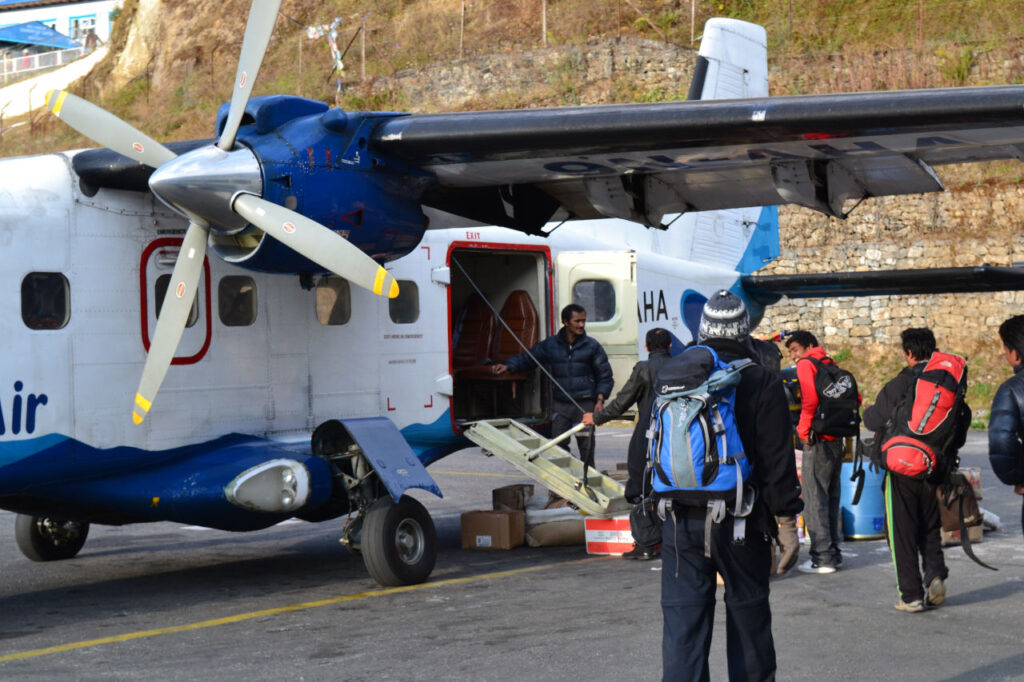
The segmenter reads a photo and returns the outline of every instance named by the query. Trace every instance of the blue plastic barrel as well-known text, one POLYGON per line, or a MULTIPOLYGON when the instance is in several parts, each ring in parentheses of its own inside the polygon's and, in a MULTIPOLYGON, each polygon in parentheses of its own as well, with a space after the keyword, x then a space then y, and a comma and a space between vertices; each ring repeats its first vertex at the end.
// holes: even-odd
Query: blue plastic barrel
POLYGON ((885 472, 873 472, 866 462, 864 469, 865 479, 861 497, 857 505, 852 504, 856 488, 856 482, 850 481, 854 466, 852 462, 844 462, 842 466, 842 473, 840 503, 843 533, 846 539, 855 540, 880 539, 886 536, 884 497, 882 487, 885 472))

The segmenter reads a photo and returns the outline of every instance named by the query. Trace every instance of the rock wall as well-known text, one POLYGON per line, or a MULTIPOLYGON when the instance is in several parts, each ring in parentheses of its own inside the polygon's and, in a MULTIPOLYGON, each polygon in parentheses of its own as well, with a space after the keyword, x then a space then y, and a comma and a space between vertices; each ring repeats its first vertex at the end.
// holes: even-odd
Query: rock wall
POLYGON ((618 86, 637 94, 657 90, 685 98, 696 59, 695 50, 652 40, 622 38, 590 41, 582 45, 553 47, 514 53, 467 58, 432 67, 399 71, 390 77, 376 81, 371 88, 376 93, 397 92, 410 109, 431 111, 476 108, 481 104, 499 107, 511 92, 520 102, 525 99, 551 104, 590 104, 614 101, 613 90, 618 86))
MULTIPOLYGON (((956 267, 987 264, 1004 266, 1024 261, 1024 185, 1009 184, 998 186, 984 185, 941 193, 867 200, 844 222, 799 207, 780 208, 781 257, 758 274, 956 267)), ((941 348, 969 353, 994 345, 998 324, 1011 315, 1024 313, 1024 292, 989 292, 972 294, 852 297, 828 299, 785 299, 770 307, 759 329, 809 328, 827 347, 856 349, 873 359, 891 351, 903 328, 926 325, 934 330, 941 348)))

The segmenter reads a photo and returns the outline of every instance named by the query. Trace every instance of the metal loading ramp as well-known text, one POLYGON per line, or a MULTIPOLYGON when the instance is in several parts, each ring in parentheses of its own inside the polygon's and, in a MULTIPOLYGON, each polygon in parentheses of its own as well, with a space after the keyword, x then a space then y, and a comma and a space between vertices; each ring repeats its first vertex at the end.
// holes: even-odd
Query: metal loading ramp
POLYGON ((583 484, 584 464, 557 445, 584 427, 581 423, 555 439, 549 440, 519 422, 509 419, 496 419, 472 422, 465 427, 464 435, 479 446, 505 460, 527 475, 566 499, 583 513, 592 516, 609 516, 628 512, 631 505, 625 500, 623 485, 590 466, 583 484))

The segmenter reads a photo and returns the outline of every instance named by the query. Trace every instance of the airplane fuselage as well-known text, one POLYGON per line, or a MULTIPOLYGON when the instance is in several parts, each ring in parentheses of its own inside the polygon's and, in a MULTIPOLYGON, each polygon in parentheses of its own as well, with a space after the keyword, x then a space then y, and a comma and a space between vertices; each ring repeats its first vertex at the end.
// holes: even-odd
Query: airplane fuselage
MULTIPOLYGON (((6 254, 0 268, 0 330, 8 345, 0 363, 0 506, 24 513, 59 512, 68 517, 108 523, 167 519, 236 530, 265 526, 323 505, 332 492, 329 468, 309 450, 309 433, 325 420, 384 418, 394 424, 424 466, 465 445, 459 423, 482 416, 453 371, 453 342, 463 305, 476 286, 488 292, 496 312, 513 287, 527 292, 540 317, 540 339, 559 329, 558 310, 573 298, 577 282, 606 281, 614 300, 591 314, 587 330, 610 349, 620 385, 638 354, 638 336, 653 325, 667 327, 684 343, 690 336, 687 302, 735 284, 741 259, 754 257, 775 236, 772 210, 753 209, 734 226, 689 224, 666 234, 620 220, 566 225, 547 238, 531 237, 503 228, 475 227, 428 230, 413 251, 386 266, 403 290, 391 303, 334 277, 304 278, 263 273, 208 257, 194 311, 151 417, 138 426, 125 417, 156 321, 156 313, 187 222, 147 193, 103 189, 91 197, 79 187, 66 154, 0 161, 0 237, 6 254), (271 459, 294 461, 308 479, 302 503, 252 508, 224 493, 241 474, 271 459), (712 247, 717 256, 703 258, 700 249, 712 247)), ((541 423, 546 413, 544 388, 538 379, 519 408, 541 423)))

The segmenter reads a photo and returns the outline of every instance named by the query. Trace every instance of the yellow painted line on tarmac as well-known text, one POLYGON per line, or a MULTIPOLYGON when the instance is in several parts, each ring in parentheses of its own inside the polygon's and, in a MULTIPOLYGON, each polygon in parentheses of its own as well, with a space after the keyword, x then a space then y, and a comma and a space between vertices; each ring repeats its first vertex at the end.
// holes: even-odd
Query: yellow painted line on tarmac
POLYGON ((604 560, 608 557, 589 557, 584 559, 490 573, 460 578, 449 579, 415 585, 395 587, 256 611, 180 625, 127 633, 4 655, 0 656, 0 663, 33 658, 75 650, 140 639, 222 626, 275 615, 312 609, 342 603, 415 591, 511 577, 562 567, 604 560))
POLYGON ((513 474, 497 473, 475 472, 450 471, 434 470, 430 470, 431 475, 432 474, 457 475, 491 477, 510 478, 520 478, 529 477, 525 474, 513 474))

